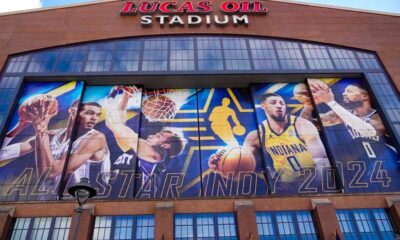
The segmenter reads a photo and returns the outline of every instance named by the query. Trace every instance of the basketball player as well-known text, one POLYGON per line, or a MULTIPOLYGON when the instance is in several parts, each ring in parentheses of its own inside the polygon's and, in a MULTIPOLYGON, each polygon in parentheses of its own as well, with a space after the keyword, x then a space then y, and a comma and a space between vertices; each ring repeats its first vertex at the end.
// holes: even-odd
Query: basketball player
POLYGON ((321 120, 324 126, 331 126, 344 123, 348 127, 349 131, 353 138, 360 137, 376 137, 379 131, 383 135, 385 130, 384 126, 376 110, 372 108, 370 97, 367 91, 359 86, 353 85, 348 85, 345 89, 343 95, 343 103, 347 105, 346 108, 336 102, 334 94, 327 84, 317 79, 309 79, 308 81, 316 105, 324 103, 332 110, 328 112, 320 115, 321 120), (345 108, 352 109, 350 111, 345 108))
MULTIPOLYGON (((372 108, 372 102, 367 90, 361 86, 356 84, 349 84, 344 90, 342 96, 343 106, 336 102, 334 94, 328 85, 320 80, 316 79, 310 79, 309 84, 316 104, 324 103, 331 110, 320 115, 321 121, 325 127, 332 126, 344 126, 347 130, 347 135, 340 135, 340 140, 351 145, 351 153, 347 153, 345 157, 341 156, 341 161, 358 161, 363 160, 368 165, 381 158, 393 160, 395 161, 383 161, 382 164, 387 169, 395 169, 399 166, 397 162, 399 159, 396 149, 389 145, 390 139, 385 139, 386 130, 380 117, 376 109, 372 108), (346 140, 349 136, 351 140, 346 140), (371 161, 366 161, 368 159, 371 161)), ((365 176, 372 174, 373 163, 365 176)), ((344 156, 345 150, 342 154, 344 156)))
POLYGON ((145 139, 139 138, 137 133, 126 125, 127 117, 127 109, 129 98, 139 90, 135 87, 119 86, 121 87, 115 87, 109 96, 108 100, 109 108, 105 117, 106 125, 113 133, 118 145, 125 154, 136 154, 138 157, 138 165, 142 173, 142 184, 144 184, 151 175, 157 172, 166 172, 166 164, 170 158, 173 158, 181 154, 184 149, 186 142, 186 140, 178 129, 174 128, 164 128, 156 134, 150 135, 145 139), (119 101, 115 97, 122 89, 122 95, 119 101))
MULTIPOLYGON (((301 171, 306 168, 315 168, 317 174, 320 180, 323 169, 330 166, 324 147, 319 136, 318 130, 311 122, 303 118, 290 115, 287 114, 285 101, 280 95, 273 93, 269 93, 261 96, 261 106, 264 111, 266 116, 266 120, 262 122, 259 129, 262 140, 261 145, 259 140, 257 131, 255 130, 249 133, 245 140, 243 147, 255 154, 262 144, 272 160, 275 171, 279 173, 279 180, 283 183, 288 183, 295 182, 301 175, 301 171)), ((209 167, 213 170, 217 170, 216 162, 219 160, 213 154, 209 161, 209 167)))
MULTIPOLYGON (((239 145, 235 137, 235 129, 244 128, 240 123, 238 119, 234 110, 228 107, 230 103, 230 98, 223 98, 221 104, 223 105, 214 107, 209 117, 209 121, 211 122, 211 128, 215 134, 221 138, 227 145, 235 146, 239 145), (236 126, 232 129, 231 125, 229 121, 230 116, 235 125, 236 126)), ((243 132, 245 132, 245 128, 243 132)), ((238 135, 236 131, 237 136, 238 135)))
MULTIPOLYGON (((66 128, 48 130, 48 125, 50 120, 53 116, 49 114, 49 104, 45 101, 41 101, 38 105, 30 108, 28 113, 32 121, 32 125, 35 131, 35 136, 23 142, 10 145, 2 148, 1 153, 8 153, 11 148, 14 155, 6 154, 2 154, 2 160, 18 157, 29 153, 35 150, 35 156, 38 176, 48 170, 48 175, 46 185, 55 187, 59 182, 64 166, 78 106, 79 101, 75 101, 69 109, 69 115, 66 128)), ((78 137, 72 145, 71 153, 67 168, 67 173, 73 173, 75 182, 77 182, 83 177, 89 177, 89 169, 91 163, 102 163, 102 169, 109 172, 110 165, 109 160, 109 151, 103 134, 92 128, 97 124, 101 111, 101 106, 96 103, 84 103, 79 113, 78 137)), ((20 122, 17 126, 18 133, 22 130, 22 126, 28 125, 20 122)), ((11 130, 15 137, 16 130, 11 130)))

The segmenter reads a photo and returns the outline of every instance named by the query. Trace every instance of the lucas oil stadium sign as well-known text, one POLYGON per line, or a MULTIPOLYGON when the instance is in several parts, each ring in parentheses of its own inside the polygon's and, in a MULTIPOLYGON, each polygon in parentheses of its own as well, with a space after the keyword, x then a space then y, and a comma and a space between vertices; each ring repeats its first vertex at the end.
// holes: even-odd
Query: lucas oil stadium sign
POLYGON ((141 26, 151 26, 155 21, 161 26, 167 25, 171 27, 176 26, 193 26, 200 25, 205 23, 208 27, 212 24, 219 26, 224 26, 233 23, 235 26, 241 24, 246 25, 250 24, 248 15, 255 15, 260 14, 265 15, 268 11, 266 7, 263 7, 262 2, 256 1, 244 1, 240 2, 236 1, 224 1, 219 4, 219 8, 223 15, 212 15, 213 7, 211 1, 202 1, 195 3, 190 1, 186 1, 179 3, 176 1, 144 1, 137 3, 133 1, 125 1, 120 13, 121 16, 131 16, 139 14, 141 15, 141 26))

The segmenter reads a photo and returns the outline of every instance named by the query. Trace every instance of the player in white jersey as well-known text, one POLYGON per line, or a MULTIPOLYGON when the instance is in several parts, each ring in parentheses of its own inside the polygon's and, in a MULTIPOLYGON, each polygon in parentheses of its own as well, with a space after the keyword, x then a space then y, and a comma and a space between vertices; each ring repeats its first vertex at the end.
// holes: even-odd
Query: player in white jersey
MULTIPOLYGON (((4 145, 8 143, 28 124, 21 122, 12 130, 8 134, 0 154, 0 161, 2 161, 16 158, 34 151, 38 177, 45 172, 49 174, 46 180, 46 184, 56 186, 60 179, 65 163, 68 149, 79 102, 76 100, 68 110, 69 114, 68 120, 66 128, 52 130, 48 130, 48 125, 50 120, 53 116, 49 115, 48 103, 42 102, 37 106, 33 108, 30 114, 32 125, 35 131, 35 135, 26 141, 6 146, 4 145)), ((101 106, 93 102, 83 103, 78 118, 78 135, 77 139, 73 144, 66 171, 74 174, 74 179, 80 179, 80 177, 88 177, 89 168, 91 163, 102 163, 102 169, 109 172, 110 168, 109 151, 104 134, 93 129, 97 123, 101 114, 101 106)))

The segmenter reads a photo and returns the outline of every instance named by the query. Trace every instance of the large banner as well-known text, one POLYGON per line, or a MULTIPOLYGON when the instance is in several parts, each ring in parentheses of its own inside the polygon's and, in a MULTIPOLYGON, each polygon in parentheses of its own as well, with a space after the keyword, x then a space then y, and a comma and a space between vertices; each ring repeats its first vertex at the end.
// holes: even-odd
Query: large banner
POLYGON ((75 122, 76 114, 83 87, 83 82, 28 82, 23 85, 22 93, 15 112, 14 113, 0 152, 0 180, 1 186, 0 199, 5 201, 32 200, 55 200, 58 196, 58 188, 70 145, 71 136, 75 122))
MULTIPOLYGON (((68 164, 66 170, 65 180, 68 184, 66 189, 80 181, 83 178, 88 178, 91 185, 95 187, 97 191, 97 198, 106 198, 110 199, 127 198, 134 198, 134 192, 135 171, 137 162, 138 135, 139 129, 142 89, 135 86, 88 86, 85 90, 83 99, 77 115, 76 137, 73 142, 68 159, 68 164)), ((64 191, 64 196, 67 197, 68 193, 64 191)))
POLYGON ((142 111, 138 151, 138 165, 137 169, 138 177, 136 183, 136 198, 164 198, 197 197, 201 196, 200 158, 199 151, 197 93, 197 89, 158 89, 156 90, 146 90, 143 95, 141 113, 142 111))
POLYGON ((345 192, 381 192, 400 191, 400 159, 384 126, 378 111, 363 79, 337 78, 335 79, 308 79, 308 83, 322 123, 324 132, 326 133, 328 143, 341 176, 345 192))
POLYGON ((208 197, 213 196, 217 197, 232 196, 244 196, 267 195, 267 185, 263 167, 262 154, 259 147, 259 139, 257 129, 257 124, 250 91, 247 89, 227 89, 204 89, 198 94, 199 106, 199 127, 201 158, 203 196, 208 197))
POLYGON ((314 107, 311 100, 305 84, 303 83, 271 83, 267 84, 254 84, 251 88, 256 109, 256 113, 259 126, 259 135, 261 140, 259 146, 263 151, 271 194, 304 194, 330 192, 338 192, 338 187, 335 180, 335 173, 329 161, 326 150, 320 136, 318 129, 318 121, 313 114, 314 107))

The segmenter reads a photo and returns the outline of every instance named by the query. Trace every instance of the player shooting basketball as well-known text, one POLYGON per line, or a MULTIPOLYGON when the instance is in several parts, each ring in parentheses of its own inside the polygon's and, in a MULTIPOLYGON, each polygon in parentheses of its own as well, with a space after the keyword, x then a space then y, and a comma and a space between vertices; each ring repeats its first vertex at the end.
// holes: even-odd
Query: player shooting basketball
MULTIPOLYGON (((48 170, 48 176, 46 184, 55 187, 58 183, 64 167, 79 101, 74 102, 68 111, 69 114, 66 128, 48 130, 49 120, 56 115, 57 111, 54 111, 52 107, 56 103, 56 98, 45 95, 46 97, 37 96, 33 103, 21 105, 23 109, 20 113, 20 121, 14 129, 10 132, 9 136, 14 136, 22 131, 23 127, 28 125, 27 119, 31 122, 36 135, 23 142, 14 144, 4 147, 1 151, 1 160, 12 159, 29 153, 35 150, 35 156, 38 176, 48 170)), ((104 134, 93 129, 97 123, 101 110, 101 106, 96 103, 84 103, 80 111, 78 119, 79 123, 78 128, 78 136, 72 145, 72 149, 67 169, 67 173, 74 173, 75 181, 79 181, 81 177, 88 177, 89 168, 91 163, 99 163, 103 162, 103 170, 109 172, 109 153, 104 134)))
MULTIPOLYGON (((315 126, 309 121, 303 118, 290 115, 287 114, 285 101, 279 94, 269 93, 261 96, 261 106, 266 116, 266 120, 260 125, 260 134, 263 146, 271 158, 273 162, 274 169, 279 173, 279 180, 282 182, 294 182, 304 168, 315 168, 319 176, 321 175, 324 167, 329 167, 330 165, 326 155, 325 149, 320 139, 319 134, 315 126)), ((246 138, 243 147, 254 154, 261 146, 257 131, 251 131, 246 138)), ((219 159, 214 154, 209 160, 209 165, 210 169, 218 171, 217 163, 219 159)))
POLYGON ((168 159, 173 158, 181 154, 186 144, 186 140, 178 129, 174 128, 164 128, 160 131, 154 134, 150 135, 145 139, 139 138, 138 134, 126 125, 127 117, 127 107, 129 99, 135 93, 139 91, 135 86, 128 87, 120 86, 113 89, 108 99, 109 108, 105 119, 107 127, 111 130, 115 137, 117 143, 121 150, 125 152, 133 151, 138 157, 139 165, 143 179, 142 184, 144 184, 148 178, 158 170, 165 171, 168 159), (118 100, 115 96, 122 90, 122 96, 118 100))
POLYGON ((332 91, 328 85, 320 80, 316 79, 309 79, 308 82, 316 105, 324 103, 332 110, 328 112, 320 115, 321 120, 324 126, 331 126, 344 123, 346 125, 351 129, 351 133, 354 139, 358 136, 365 137, 372 137, 377 136, 377 131, 381 132, 381 136, 384 133, 385 129, 383 124, 376 110, 372 108, 370 97, 367 91, 359 86, 353 85, 348 85, 343 92, 343 102, 351 111, 342 106, 335 101, 335 97, 332 91))

